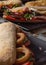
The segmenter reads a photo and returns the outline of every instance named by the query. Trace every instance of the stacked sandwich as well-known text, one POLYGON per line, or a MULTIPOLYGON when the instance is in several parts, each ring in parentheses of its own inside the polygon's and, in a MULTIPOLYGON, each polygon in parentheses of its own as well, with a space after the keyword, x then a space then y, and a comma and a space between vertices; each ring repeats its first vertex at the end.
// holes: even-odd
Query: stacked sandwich
POLYGON ((46 15, 46 0, 36 0, 38 1, 33 1, 25 3, 26 8, 27 7, 31 7, 36 9, 39 13, 44 14, 46 15))
MULTIPOLYGON (((26 37, 24 33, 22 32, 21 31, 18 26, 10 22, 8 22, 0 24, 0 65, 25 65, 23 64, 27 65, 25 64, 33 65, 33 61, 34 61, 32 52, 26 47, 24 43, 25 43, 27 38, 26 37), (18 30, 17 31, 17 29, 18 29, 18 30), (30 61, 30 59, 31 59, 31 60, 30 61)), ((28 41, 27 45, 29 43, 28 41)))
POLYGON ((41 0, 34 1, 26 2, 24 5, 21 0, 7 0, 5 1, 0 1, 0 9, 2 13, 3 11, 3 18, 4 18, 8 20, 18 22, 16 21, 21 22, 44 22, 42 21, 46 22, 46 4, 45 0, 43 0, 45 1, 41 0))
POLYGON ((29 7, 25 7, 24 5, 23 7, 12 8, 12 9, 7 10, 3 13, 4 15, 3 15, 3 18, 4 18, 10 21, 12 21, 12 22, 33 22, 33 23, 37 23, 37 22, 43 22, 43 21, 46 22, 46 14, 45 15, 46 11, 43 10, 46 10, 44 7, 38 8, 38 10, 36 10, 36 8, 29 8, 29 7), (43 11, 41 12, 40 9, 42 9, 43 11), (43 8, 43 9, 42 8, 43 8))

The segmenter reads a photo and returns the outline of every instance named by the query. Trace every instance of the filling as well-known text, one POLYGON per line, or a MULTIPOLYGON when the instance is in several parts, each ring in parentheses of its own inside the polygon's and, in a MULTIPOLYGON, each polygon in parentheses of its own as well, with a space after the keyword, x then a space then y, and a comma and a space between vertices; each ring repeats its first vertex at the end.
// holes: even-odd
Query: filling
POLYGON ((31 10, 29 11, 30 10, 21 12, 20 11, 16 12, 12 12, 8 10, 4 13, 4 15, 9 16, 16 19, 17 20, 23 21, 30 20, 35 16, 35 12, 31 10))
POLYGON ((19 7, 22 5, 20 4, 16 4, 11 7, 16 7, 14 8, 19 7))
POLYGON ((35 21, 35 22, 39 21, 40 22, 44 20, 45 22, 46 20, 45 16, 39 13, 32 10, 28 10, 30 9, 22 11, 20 10, 16 12, 11 12, 11 11, 7 9, 4 14, 4 18, 9 19, 7 20, 14 21, 18 21, 22 22, 23 20, 23 22, 28 21, 28 22, 33 21, 31 22, 35 21), (5 17, 5 16, 6 16, 7 17, 5 17))
POLYGON ((0 11, 3 12, 10 8, 14 8, 13 7, 15 8, 21 6, 21 4, 13 4, 15 5, 10 5, 2 6, 0 7, 0 11))

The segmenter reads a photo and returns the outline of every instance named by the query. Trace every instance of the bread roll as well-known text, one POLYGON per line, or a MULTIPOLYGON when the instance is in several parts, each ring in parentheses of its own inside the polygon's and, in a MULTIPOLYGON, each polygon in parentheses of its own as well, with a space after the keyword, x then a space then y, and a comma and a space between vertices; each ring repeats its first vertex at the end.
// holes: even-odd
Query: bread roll
POLYGON ((46 6, 46 2, 42 1, 33 1, 25 3, 25 6, 29 7, 36 6, 46 6))
POLYGON ((6 22, 8 23, 4 23, 0 24, 0 65, 10 65, 14 64, 14 63, 16 59, 16 28, 14 24, 10 22, 6 22))

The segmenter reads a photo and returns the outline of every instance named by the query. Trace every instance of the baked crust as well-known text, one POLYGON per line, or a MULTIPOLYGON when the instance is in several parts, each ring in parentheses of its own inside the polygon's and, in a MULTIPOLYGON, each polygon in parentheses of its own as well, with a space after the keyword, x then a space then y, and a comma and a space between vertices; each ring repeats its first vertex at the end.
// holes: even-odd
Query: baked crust
POLYGON ((20 0, 9 0, 5 1, 0 1, 0 8, 1 6, 12 5, 10 6, 17 4, 22 4, 22 1, 20 0))
POLYGON ((25 3, 25 6, 29 7, 36 6, 46 6, 46 2, 42 1, 33 1, 25 3))

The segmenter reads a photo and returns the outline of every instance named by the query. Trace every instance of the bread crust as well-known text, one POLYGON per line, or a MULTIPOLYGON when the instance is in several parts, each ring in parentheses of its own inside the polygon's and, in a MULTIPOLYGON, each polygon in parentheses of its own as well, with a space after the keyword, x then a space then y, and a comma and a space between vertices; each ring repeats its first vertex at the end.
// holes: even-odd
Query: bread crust
POLYGON ((27 7, 38 6, 46 6, 46 2, 38 1, 32 1, 25 3, 26 8, 27 7))
POLYGON ((12 5, 10 6, 17 4, 22 4, 22 1, 20 0, 8 0, 4 1, 0 1, 0 6, 1 6, 12 5))

